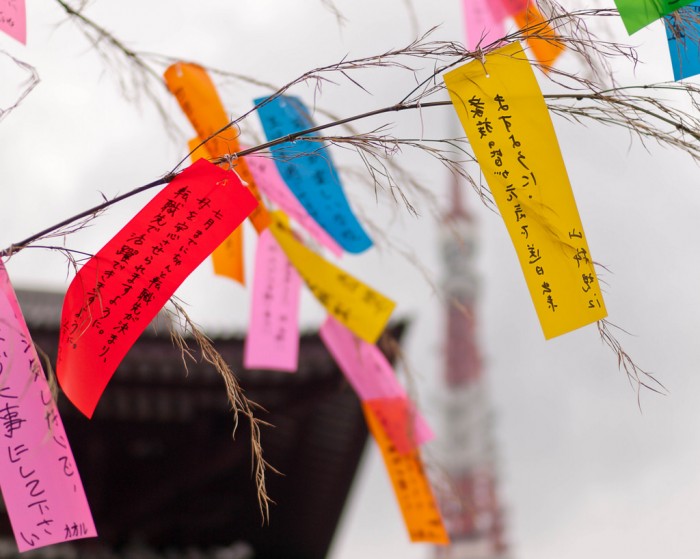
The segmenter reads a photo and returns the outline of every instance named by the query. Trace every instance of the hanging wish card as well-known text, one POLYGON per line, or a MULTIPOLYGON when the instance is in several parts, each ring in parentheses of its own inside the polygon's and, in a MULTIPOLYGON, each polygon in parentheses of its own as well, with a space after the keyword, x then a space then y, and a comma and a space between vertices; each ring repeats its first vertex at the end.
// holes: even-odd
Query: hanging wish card
POLYGON ((201 158, 177 176, 160 192, 94 256, 81 268, 69 287, 63 304, 57 362, 57 376, 65 394, 83 414, 91 417, 102 393, 117 367, 135 341, 186 278, 256 207, 257 202, 235 173, 223 170, 201 158))
POLYGON ((4 266, 0 263, 0 435, 0 488, 19 551, 23 552, 49 545, 72 540, 98 536, 95 527, 80 477, 63 424, 4 266))
POLYGON ((462 2, 466 32, 466 46, 468 50, 473 50, 480 46, 488 45, 492 42, 503 37, 505 33, 503 22, 505 12, 499 0, 464 0, 462 2))
POLYGON ((428 479, 418 449, 406 454, 399 453, 371 408, 365 404, 363 408, 368 427, 380 450, 411 540, 415 542, 424 542, 444 545, 450 543, 449 537, 428 479))
POLYGON ((548 71, 549 67, 553 65, 556 60, 564 51, 564 45, 558 40, 555 32, 539 11, 533 2, 525 2, 525 7, 513 15, 517 25, 521 29, 526 30, 526 40, 532 54, 540 65, 541 69, 548 71))
MULTIPOLYGON (((240 151, 237 127, 227 127, 229 120, 215 86, 205 69, 198 65, 190 63, 179 62, 170 66, 163 75, 166 85, 176 98, 199 137, 190 143, 190 151, 206 139, 199 153, 201 157, 218 158, 234 154, 240 151)), ((212 252, 212 259, 215 273, 232 279, 244 285, 245 281, 243 250, 243 228, 238 228, 212 252)), ((235 160, 235 170, 259 202, 250 217, 252 223, 259 233, 269 225, 269 217, 244 158, 235 160)), ((224 168, 228 168, 229 163, 223 163, 224 168)))
POLYGON ((375 343, 383 331, 395 306, 394 302, 343 270, 324 259, 297 240, 289 227, 285 214, 273 211, 270 229, 275 238, 312 293, 328 312, 360 338, 371 343, 375 343))
POLYGON ((26 11, 25 0, 0 0, 0 30, 22 43, 26 45, 26 11))
MULTIPOLYGON (((244 226, 236 228, 212 253, 212 263, 215 274, 227 277, 245 286, 244 234, 244 226)), ((202 158, 209 160, 211 156, 208 151, 206 146, 197 137, 188 141, 188 146, 191 152, 191 159, 193 163, 202 158)))
POLYGON ((693 3, 693 0, 614 0, 627 31, 630 35, 638 31, 653 22, 683 7, 693 3))
POLYGON ((601 319, 607 315, 602 294, 550 116, 533 72, 520 44, 513 43, 486 56, 485 65, 478 61, 471 62, 446 74, 444 80, 454 106, 511 237, 545 336, 549 339, 601 319))
MULTIPOLYGON (((206 140, 207 151, 214 157, 221 157, 237 153, 240 149, 238 138, 238 129, 232 126, 219 133, 230 121, 214 85, 205 69, 198 65, 190 63, 178 62, 167 69, 164 76, 167 87, 173 93, 201 140, 206 140)), ((235 171, 260 203, 260 197, 244 158, 237 158, 235 162, 235 171)), ((269 216, 263 204, 259 203, 250 216, 251 221, 258 232, 266 228, 269 223, 269 216)))
MULTIPOLYGON (((362 253, 371 246, 372 242, 353 213, 343 190, 339 176, 331 158, 328 146, 321 142, 298 140, 269 147, 281 175, 289 188, 312 217, 345 250, 352 253, 362 253)), ((299 99, 289 96, 279 96, 272 99, 261 98, 255 99, 256 105, 260 105, 257 111, 267 138, 273 140, 312 127, 313 123, 306 109, 299 99)), ((317 137, 318 133, 311 133, 308 137, 317 137)))
POLYGON ((263 156, 253 156, 248 157, 248 165, 255 180, 261 191, 285 213, 305 230, 318 244, 327 248, 337 257, 342 256, 343 250, 337 243, 309 214, 292 193, 282 178, 273 159, 263 156))
POLYGON ((318 331, 320 337, 360 399, 372 409, 376 418, 382 423, 385 431, 400 453, 405 453, 434 438, 433 434, 427 422, 411 402, 388 360, 377 346, 360 339, 336 320, 329 316, 318 331))
POLYGON ((700 2, 696 2, 664 17, 665 26, 674 75, 676 81, 689 77, 700 74, 700 2))
POLYGON ((257 244, 249 326, 244 348, 244 366, 248 369, 261 369, 294 372, 298 369, 299 336, 299 304, 302 282, 297 272, 284 253, 268 228, 260 234, 257 244))

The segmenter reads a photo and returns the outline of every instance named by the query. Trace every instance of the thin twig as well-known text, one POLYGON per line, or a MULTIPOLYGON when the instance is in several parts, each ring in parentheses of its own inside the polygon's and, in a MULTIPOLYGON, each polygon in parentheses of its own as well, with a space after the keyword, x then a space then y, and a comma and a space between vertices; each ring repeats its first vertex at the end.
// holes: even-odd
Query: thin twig
POLYGON ((642 387, 658 394, 665 394, 668 392, 666 388, 659 380, 655 378, 653 373, 646 371, 637 365, 631 357, 624 349, 619 341, 611 332, 611 328, 617 329, 625 333, 628 333, 604 318, 596 323, 600 337, 604 344, 608 346, 617 357, 618 364, 618 368, 626 374, 631 386, 636 390, 638 406, 641 410, 641 389, 642 387))
POLYGON ((11 245, 0 252, 0 257, 8 257, 31 245, 32 243, 66 227, 84 218, 90 218, 115 204, 142 192, 167 183, 171 181, 175 176, 175 174, 169 174, 160 179, 136 188, 103 203, 65 219, 36 233, 17 243, 11 245))
POLYGON ((0 54, 6 56, 12 60, 14 64, 26 72, 28 76, 24 83, 22 84, 23 88, 13 103, 6 107, 0 107, 0 122, 23 102, 23 101, 40 82, 40 78, 36 68, 27 63, 16 58, 4 50, 0 49, 0 54))

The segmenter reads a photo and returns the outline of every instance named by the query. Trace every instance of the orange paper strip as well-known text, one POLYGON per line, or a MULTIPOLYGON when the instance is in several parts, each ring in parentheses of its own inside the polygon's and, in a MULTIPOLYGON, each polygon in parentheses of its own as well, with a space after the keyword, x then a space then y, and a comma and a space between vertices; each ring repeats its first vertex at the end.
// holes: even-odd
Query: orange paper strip
POLYGON ((231 235, 225 239, 223 243, 216 248, 212 254, 213 269, 215 274, 231 278, 245 287, 245 270, 243 250, 243 243, 244 233, 242 225, 235 229, 231 235))
MULTIPOLYGON (((190 63, 179 62, 170 66, 164 73, 165 84, 176 98, 201 140, 209 138, 226 126, 230 121, 212 81, 204 68, 198 65, 190 63)), ((261 202, 261 198, 252 176, 244 159, 240 158, 235 161, 235 170, 250 189, 259 204, 249 218, 258 232, 264 230, 270 223, 269 214, 261 202)), ((240 152, 237 129, 229 128, 206 141, 205 145, 211 156, 216 158, 240 152)))
POLYGON ((555 60, 563 53, 564 46, 561 42, 557 41, 557 35, 533 3, 529 2, 528 7, 513 16, 519 28, 522 29, 528 28, 528 33, 526 39, 531 51, 538 63, 542 65, 545 70, 554 64, 555 60))
POLYGON ((449 544, 449 538, 422 464, 419 452, 414 450, 404 455, 400 454, 384 430, 381 423, 374 414, 371 407, 367 403, 363 403, 363 408, 368 427, 375 439, 381 452, 397 498, 411 541, 439 544, 449 544))
POLYGON ((102 393, 117 367, 135 341, 184 280, 252 211, 256 204, 255 199, 241 183, 237 175, 200 159, 174 179, 95 255, 80 270, 70 285, 63 304, 57 362, 57 376, 65 394, 85 416, 91 417, 102 393))
MULTIPOLYGON (((245 286, 244 241, 244 230, 243 226, 239 226, 233 232, 223 243, 216 248, 212 254, 212 261, 215 274, 230 278, 245 286)), ((191 159, 194 162, 201 158, 207 158, 211 157, 205 145, 200 145, 201 142, 198 137, 188 141, 188 146, 191 152, 191 159)))

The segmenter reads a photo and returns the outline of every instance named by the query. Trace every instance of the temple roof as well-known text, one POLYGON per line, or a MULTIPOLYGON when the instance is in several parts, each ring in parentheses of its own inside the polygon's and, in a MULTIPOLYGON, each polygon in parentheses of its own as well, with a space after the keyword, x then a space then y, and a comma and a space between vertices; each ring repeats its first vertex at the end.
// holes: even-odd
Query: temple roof
MULTIPOLYGON (((159 334, 149 327, 126 356, 103 395, 92 420, 87 420, 61 395, 58 403, 100 536, 94 540, 76 541, 51 550, 51 557, 133 557, 182 556, 188 548, 197 549, 200 557, 214 556, 223 549, 242 559, 249 557, 320 558, 326 556, 368 435, 358 400, 316 334, 301 336, 299 372, 293 374, 270 371, 247 371, 242 368, 243 339, 239 336, 213 338, 214 344, 234 371, 247 396, 261 406, 256 415, 272 425, 261 430, 264 456, 282 475, 268 473, 268 493, 276 504, 271 507, 269 524, 263 525, 258 507, 252 469, 249 425, 242 417, 232 439, 233 417, 226 399, 223 381, 211 365, 200 361, 198 350, 186 373, 180 351, 173 346, 164 328, 159 334), (136 547, 159 555, 131 554, 136 547)), ((35 343, 55 360, 62 294, 18 290, 18 297, 35 343)), ((8 518, 0 514, 0 534, 10 535, 8 518)), ((395 337, 402 335, 402 324, 392 330, 395 337)))

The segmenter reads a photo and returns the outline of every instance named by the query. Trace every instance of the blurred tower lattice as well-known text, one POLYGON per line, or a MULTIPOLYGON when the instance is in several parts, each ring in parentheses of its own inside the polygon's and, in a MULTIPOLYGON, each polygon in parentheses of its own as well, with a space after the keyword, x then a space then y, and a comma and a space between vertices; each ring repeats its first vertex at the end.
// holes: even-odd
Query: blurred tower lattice
POLYGON ((446 309, 445 356, 445 369, 442 385, 438 392, 441 413, 440 424, 436 450, 446 479, 439 496, 440 505, 452 542, 450 546, 436 548, 435 556, 440 559, 504 559, 508 556, 504 535, 502 512, 497 493, 496 460, 492 437, 492 413, 476 335, 477 325, 475 313, 478 290, 475 257, 477 238, 474 221, 464 206, 461 191, 464 186, 456 177, 451 187, 452 198, 451 209, 444 217, 441 235, 442 253, 444 275, 443 288, 449 302, 446 309))

